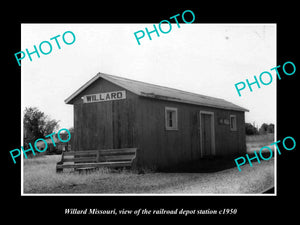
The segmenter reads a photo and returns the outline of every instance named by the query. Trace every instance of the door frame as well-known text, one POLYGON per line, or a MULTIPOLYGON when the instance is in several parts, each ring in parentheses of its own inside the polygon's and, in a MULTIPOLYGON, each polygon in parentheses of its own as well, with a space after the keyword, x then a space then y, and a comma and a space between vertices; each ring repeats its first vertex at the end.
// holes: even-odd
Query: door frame
POLYGON ((200 118, 199 120, 200 124, 199 128, 200 132, 200 139, 199 137, 200 142, 200 146, 201 158, 203 157, 204 149, 203 150, 202 132, 202 128, 203 124, 201 120, 202 117, 200 116, 203 114, 211 115, 211 147, 213 157, 215 154, 215 128, 214 123, 215 125, 214 118, 214 112, 208 111, 201 111, 199 112, 200 118))

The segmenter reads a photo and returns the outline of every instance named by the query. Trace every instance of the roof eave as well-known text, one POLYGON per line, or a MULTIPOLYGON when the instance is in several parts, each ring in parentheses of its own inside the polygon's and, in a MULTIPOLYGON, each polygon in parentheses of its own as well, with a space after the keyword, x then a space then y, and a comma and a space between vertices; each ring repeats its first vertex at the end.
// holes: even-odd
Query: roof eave
POLYGON ((190 104, 203 106, 215 108, 222 109, 238 111, 242 111, 249 112, 249 110, 245 108, 241 107, 231 107, 221 106, 210 104, 202 104, 198 102, 191 101, 185 100, 178 98, 174 98, 166 96, 156 95, 151 93, 147 93, 141 92, 139 95, 144 97, 157 99, 160 100, 164 100, 178 102, 190 104))
POLYGON ((101 76, 100 73, 97 73, 95 76, 83 85, 76 91, 70 96, 66 99, 63 101, 67 104, 71 104, 71 101, 78 95, 88 87, 96 80, 101 76))

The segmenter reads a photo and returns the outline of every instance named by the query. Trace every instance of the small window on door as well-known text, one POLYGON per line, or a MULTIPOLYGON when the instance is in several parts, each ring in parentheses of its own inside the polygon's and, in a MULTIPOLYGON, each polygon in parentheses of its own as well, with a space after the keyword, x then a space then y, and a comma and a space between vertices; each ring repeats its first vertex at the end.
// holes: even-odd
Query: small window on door
POLYGON ((233 131, 237 131, 237 124, 236 115, 230 115, 230 130, 233 131))
POLYGON ((177 108, 166 107, 165 110, 165 126, 166 130, 177 130, 178 128, 178 117, 177 108))

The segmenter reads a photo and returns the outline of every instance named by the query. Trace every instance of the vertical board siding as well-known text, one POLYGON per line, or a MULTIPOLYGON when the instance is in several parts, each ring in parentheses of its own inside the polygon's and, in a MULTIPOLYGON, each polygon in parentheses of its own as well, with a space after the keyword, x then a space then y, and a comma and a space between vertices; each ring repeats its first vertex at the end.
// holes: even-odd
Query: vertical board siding
POLYGON ((113 120, 112 118, 113 138, 113 148, 121 148, 134 147, 134 133, 135 125, 134 120, 135 122, 134 100, 130 99, 126 99, 128 100, 120 101, 116 101, 112 102, 113 107, 112 110, 113 120))
POLYGON ((143 152, 141 156, 143 165, 161 167, 165 167, 191 161, 199 160, 201 156, 200 139, 200 111, 208 111, 214 113, 215 147, 215 156, 222 156, 231 155, 239 152, 243 152, 245 135, 244 134, 244 112, 234 111, 180 103, 152 99, 139 97, 139 115, 137 118, 137 126, 140 134, 139 145, 143 152), (165 107, 174 107, 178 109, 178 130, 165 130, 165 107), (230 131, 230 125, 218 124, 218 118, 229 119, 231 115, 236 115, 237 121, 237 131, 230 131))
POLYGON ((74 101, 74 114, 75 146, 76 144, 75 150, 87 150, 106 149, 119 148, 136 147, 135 124, 135 107, 136 103, 135 96, 127 91, 125 99, 115 101, 111 101, 88 103, 83 103, 81 97, 85 95, 113 91, 124 90, 124 89, 104 80, 101 80, 94 83, 98 83, 97 85, 93 84, 80 95, 74 101))

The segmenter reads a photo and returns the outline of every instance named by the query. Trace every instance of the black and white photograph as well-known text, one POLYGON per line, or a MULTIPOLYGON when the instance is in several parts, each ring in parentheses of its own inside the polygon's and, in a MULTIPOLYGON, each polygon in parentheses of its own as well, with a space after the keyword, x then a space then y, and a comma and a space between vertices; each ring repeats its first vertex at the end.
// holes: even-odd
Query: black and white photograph
POLYGON ((22 223, 96 223, 133 222, 137 219, 143 222, 165 219, 170 224, 174 218, 178 223, 188 223, 190 219, 198 223, 230 223, 233 219, 240 223, 250 220, 271 223, 282 218, 296 219, 298 209, 296 205, 297 189, 298 154, 297 147, 297 50, 296 4, 285 2, 271 4, 216 2, 198 3, 193 6, 179 6, 177 2, 156 4, 152 2, 121 2, 111 7, 105 2, 68 2, 37 4, 26 2, 25 6, 18 5, 5 7, 3 16, 3 63, 4 67, 2 97, 3 158, 7 161, 1 163, 5 177, 2 182, 4 198, 3 220, 14 222, 18 217, 22 223))
POLYGON ((268 157, 277 154, 274 150, 276 119, 276 72, 269 69, 276 67, 276 24, 203 24, 185 23, 180 17, 179 24, 164 22, 161 26, 149 24, 21 24, 21 49, 24 53, 20 53, 22 88, 23 145, 25 149, 30 149, 29 143, 40 149, 34 156, 30 150, 22 160, 22 195, 70 194, 92 195, 259 195, 275 186, 276 169, 274 158, 268 157), (146 36, 138 39, 137 31, 146 36), (266 70, 269 74, 258 76, 266 70), (70 139, 67 143, 59 140, 70 139), (161 31, 171 30, 168 34, 161 31), (261 150, 265 146, 271 146, 261 150))

